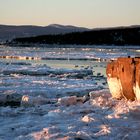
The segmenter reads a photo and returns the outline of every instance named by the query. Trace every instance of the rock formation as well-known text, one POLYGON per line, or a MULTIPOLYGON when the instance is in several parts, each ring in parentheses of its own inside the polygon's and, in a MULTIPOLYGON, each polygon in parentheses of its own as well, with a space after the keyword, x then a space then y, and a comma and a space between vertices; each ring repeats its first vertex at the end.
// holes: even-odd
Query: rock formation
POLYGON ((131 58, 127 57, 129 58, 119 58, 116 60, 109 63, 108 63, 106 71, 108 84, 109 86, 110 91, 113 97, 118 99, 125 98, 128 100, 136 100, 134 99, 140 100, 140 58, 131 58))

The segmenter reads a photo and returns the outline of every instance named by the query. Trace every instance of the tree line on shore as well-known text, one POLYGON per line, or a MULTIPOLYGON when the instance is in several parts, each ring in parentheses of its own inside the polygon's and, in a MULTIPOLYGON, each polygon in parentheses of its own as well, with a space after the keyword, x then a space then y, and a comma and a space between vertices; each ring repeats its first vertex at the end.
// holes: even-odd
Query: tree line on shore
POLYGON ((67 44, 86 45, 140 45, 140 26, 132 26, 130 27, 121 27, 117 28, 99 29, 95 29, 90 31, 78 32, 74 32, 65 34, 49 35, 45 35, 33 37, 18 38, 14 39, 9 43, 14 44, 36 44, 67 44))

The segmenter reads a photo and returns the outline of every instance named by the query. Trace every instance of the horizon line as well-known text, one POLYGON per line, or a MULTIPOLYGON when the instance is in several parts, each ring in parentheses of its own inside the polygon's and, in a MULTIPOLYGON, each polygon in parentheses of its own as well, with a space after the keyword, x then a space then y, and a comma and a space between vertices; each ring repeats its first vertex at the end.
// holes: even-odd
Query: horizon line
POLYGON ((97 29, 112 28, 127 27, 140 26, 140 24, 135 24, 125 25, 111 26, 105 26, 91 27, 80 26, 76 25, 66 24, 60 24, 54 23, 46 25, 42 25, 30 24, 2 24, 4 23, 0 24, 0 26, 18 26, 16 27, 25 26, 31 26, 42 27, 46 27, 54 25, 63 26, 70 26, 82 28, 93 29, 97 29))

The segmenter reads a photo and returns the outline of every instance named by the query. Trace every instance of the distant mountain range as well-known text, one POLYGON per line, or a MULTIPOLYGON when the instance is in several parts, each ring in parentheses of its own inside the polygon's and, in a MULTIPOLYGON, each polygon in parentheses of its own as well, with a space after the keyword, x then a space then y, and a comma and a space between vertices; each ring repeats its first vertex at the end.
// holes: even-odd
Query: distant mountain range
POLYGON ((57 24, 50 24, 52 25, 44 26, 39 26, 25 25, 21 26, 5 25, 0 25, 0 41, 13 40, 11 39, 22 37, 26 37, 42 35, 46 35, 51 34, 51 35, 58 34, 62 34, 74 32, 81 32, 90 30, 91 29, 81 27, 71 26, 70 25, 66 26, 57 24))

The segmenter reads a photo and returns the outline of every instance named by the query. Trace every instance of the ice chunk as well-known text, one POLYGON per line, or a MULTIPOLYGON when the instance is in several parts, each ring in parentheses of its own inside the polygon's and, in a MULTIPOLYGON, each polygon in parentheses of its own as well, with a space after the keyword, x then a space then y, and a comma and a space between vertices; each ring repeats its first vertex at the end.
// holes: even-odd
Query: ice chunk
POLYGON ((25 94, 22 98, 21 103, 22 106, 29 106, 42 105, 48 103, 48 99, 46 98, 44 98, 40 96, 34 97, 26 95, 25 94))
POLYGON ((58 104, 66 106, 73 105, 75 105, 77 102, 77 97, 75 96, 70 96, 72 97, 67 97, 59 98, 58 100, 58 104))

